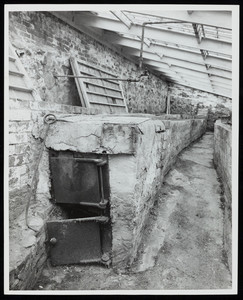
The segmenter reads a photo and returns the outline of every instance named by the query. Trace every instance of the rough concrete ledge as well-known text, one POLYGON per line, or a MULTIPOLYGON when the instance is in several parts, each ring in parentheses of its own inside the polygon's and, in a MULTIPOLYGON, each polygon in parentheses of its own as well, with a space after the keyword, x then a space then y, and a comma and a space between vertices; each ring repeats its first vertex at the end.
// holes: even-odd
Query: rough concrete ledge
POLYGON ((114 268, 121 271, 129 267, 135 259, 149 211, 153 206, 157 192, 163 184, 163 178, 175 161, 178 153, 203 134, 206 128, 206 119, 181 119, 165 120, 163 116, 125 115, 96 115, 94 116, 65 116, 51 126, 46 142, 46 146, 57 151, 62 150, 68 150, 86 153, 107 153, 109 165, 111 222, 112 222, 112 262, 114 268))
POLYGON ((232 178, 232 130, 230 125, 225 124, 218 120, 214 126, 214 162, 217 172, 220 177, 223 186, 224 194, 221 198, 222 206, 224 210, 224 247, 228 260, 228 264, 231 271, 232 269, 232 239, 231 241, 232 233, 232 178))
POLYGON ((142 116, 138 116, 132 115, 129 119, 127 116, 111 115, 96 115, 92 116, 65 116, 62 118, 57 120, 57 122, 51 125, 48 136, 46 140, 46 147, 51 148, 57 151, 63 151, 67 150, 86 153, 109 154, 135 154, 138 136, 143 134, 143 133, 140 127, 145 122, 153 127, 153 131, 161 131, 165 129, 163 123, 159 120, 155 121, 151 121, 151 118, 142 116))

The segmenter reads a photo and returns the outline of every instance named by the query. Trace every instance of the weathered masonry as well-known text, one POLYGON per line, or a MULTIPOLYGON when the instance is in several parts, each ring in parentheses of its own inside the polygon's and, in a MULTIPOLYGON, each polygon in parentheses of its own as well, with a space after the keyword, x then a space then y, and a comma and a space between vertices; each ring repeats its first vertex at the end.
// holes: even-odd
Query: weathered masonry
MULTIPOLYGON (((86 166, 72 166, 77 165, 86 159, 91 162, 92 158, 102 160, 105 153, 108 166, 107 170, 102 172, 108 179, 104 186, 104 190, 109 189, 105 198, 110 200, 106 204, 110 206, 111 236, 112 247, 110 253, 113 266, 119 269, 123 269, 129 266, 134 260, 140 242, 145 221, 149 211, 153 205, 156 193, 163 183, 163 176, 170 167, 176 156, 180 151, 203 134, 206 128, 206 119, 182 120, 168 120, 164 123, 162 117, 133 116, 118 116, 70 117, 61 120, 51 127, 46 142, 47 147, 59 152, 59 156, 51 160, 53 171, 53 180, 59 190, 56 191, 56 201, 60 202, 59 198, 66 203, 72 202, 72 192, 76 194, 77 201, 92 199, 97 185, 94 181, 96 176, 88 173, 78 180, 74 179, 73 176, 78 176, 77 168, 86 170, 86 166), (85 189, 81 186, 89 187, 91 195, 81 196, 85 189), (70 158, 65 151, 71 151, 70 158), (180 131, 180 138, 176 137, 180 131), (60 166, 56 166, 58 159, 60 166), (56 175, 54 167, 58 169, 56 175), (69 180, 73 181, 70 187, 69 180), (84 179, 85 183, 81 184, 84 179)), ((67 250, 71 252, 72 246, 68 245, 67 250)), ((99 214, 96 210, 92 214, 99 214)), ((85 237, 82 242, 84 247, 85 237)), ((66 247, 60 244, 61 248, 66 247)), ((87 203, 82 205, 92 205, 87 203)))
MULTIPOLYGON (((9 141, 9 272, 9 285, 11 290, 23 290, 32 288, 42 271, 43 266, 49 257, 53 265, 61 265, 77 263, 101 263, 121 272, 128 269, 136 258, 148 217, 158 192, 163 186, 163 179, 175 162, 179 153, 209 130, 215 133, 215 150, 214 161, 225 189, 225 232, 224 243, 230 266, 231 264, 231 168, 228 158, 231 154, 231 71, 230 24, 226 13, 223 26, 216 17, 215 22, 207 20, 204 26, 206 36, 198 43, 202 30, 195 23, 195 16, 178 12, 179 19, 183 24, 171 24, 173 31, 169 30, 165 24, 147 24, 146 15, 130 12, 97 13, 89 12, 54 12, 14 11, 9 13, 9 141), (222 55, 214 55, 212 40, 218 46, 223 34, 222 55), (164 33, 165 41, 158 41, 160 31, 164 33), (172 43, 178 43, 182 35, 182 45, 175 48, 172 43), (218 27, 218 38, 214 37, 216 27, 218 27), (188 35, 182 34, 186 30, 190 31, 188 35), (139 36, 144 28, 144 37, 139 36), (227 137, 227 148, 224 144, 227 137)), ((163 15, 150 15, 150 22, 171 21, 177 18, 163 15)))

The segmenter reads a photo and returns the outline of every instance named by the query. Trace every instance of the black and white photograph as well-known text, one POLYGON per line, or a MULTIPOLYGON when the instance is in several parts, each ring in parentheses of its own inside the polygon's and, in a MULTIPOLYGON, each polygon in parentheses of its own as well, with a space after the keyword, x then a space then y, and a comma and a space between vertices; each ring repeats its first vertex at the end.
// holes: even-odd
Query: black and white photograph
POLYGON ((103 295, 237 294, 238 244, 238 138, 239 88, 239 5, 36 5, 24 4, 20 5, 5 5, 4 114, 5 125, 4 198, 4 293, 10 295, 73 295, 103 295))

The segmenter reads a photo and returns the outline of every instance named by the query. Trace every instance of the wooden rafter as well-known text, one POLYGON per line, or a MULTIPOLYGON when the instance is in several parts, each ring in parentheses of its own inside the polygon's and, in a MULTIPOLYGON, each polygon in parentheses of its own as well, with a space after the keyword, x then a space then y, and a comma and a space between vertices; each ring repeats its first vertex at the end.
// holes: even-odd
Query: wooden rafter
MULTIPOLYGON (((145 13, 139 12, 139 14, 146 16, 154 16, 162 18, 166 18, 176 20, 184 21, 192 23, 198 23, 204 25, 227 29, 231 30, 232 28, 232 18, 231 13, 232 12, 223 10, 219 11, 220 10, 214 11, 198 11, 194 10, 192 14, 188 14, 186 10, 182 11, 183 10, 177 11, 173 10, 167 11, 162 10, 156 11, 152 11, 152 10, 148 12, 150 13, 145 13)), ((128 11, 131 12, 133 11, 128 11)))
MULTIPOLYGON (((215 51, 219 53, 230 55, 232 50, 231 43, 225 41, 206 39, 202 40, 200 47, 198 44, 194 36, 191 34, 178 33, 169 31, 155 27, 147 26, 145 33, 145 37, 148 37, 158 41, 161 40, 166 42, 175 43, 189 47, 192 47, 196 49, 202 49, 211 51, 215 51)), ((80 18, 76 21, 88 26, 116 32, 126 34, 133 36, 137 36, 141 34, 142 26, 138 25, 132 25, 130 29, 120 22, 115 20, 91 15, 90 16, 79 14, 80 18)))
MULTIPOLYGON (((144 45, 144 51, 150 53, 157 53, 164 56, 188 62, 199 64, 205 64, 205 63, 216 66, 219 68, 226 68, 230 70, 232 66, 231 60, 208 56, 203 60, 200 51, 195 52, 191 50, 187 49, 171 48, 173 47, 155 44, 151 42, 150 46, 144 45)), ((137 40, 131 38, 118 36, 114 33, 103 33, 104 37, 109 40, 114 44, 131 48, 139 50, 141 45, 141 42, 137 40)))
MULTIPOLYGON (((141 46, 142 20, 155 20, 154 17, 166 18, 178 21, 182 21, 194 23, 195 30, 189 30, 187 24, 182 31, 177 25, 170 30, 169 26, 165 26, 147 25, 145 31, 145 40, 143 46, 143 58, 146 66, 162 76, 164 79, 176 82, 183 85, 228 97, 231 97, 232 77, 231 72, 232 64, 231 60, 232 54, 232 47, 230 38, 231 28, 231 12, 221 11, 194 11, 190 14, 186 11, 163 11, 144 13, 135 13, 140 15, 139 24, 131 11, 114 11, 102 14, 90 14, 87 12, 74 12, 75 18, 70 24, 81 30, 85 28, 90 29, 94 32, 98 29, 97 33, 100 41, 104 41, 113 45, 114 49, 121 49, 121 53, 129 57, 133 61, 138 62, 141 46), (215 29, 209 26, 214 26, 225 29, 219 30, 218 39, 215 33, 215 29), (205 25, 206 29, 198 23, 205 25)), ((68 11, 65 16, 70 19, 68 11)))

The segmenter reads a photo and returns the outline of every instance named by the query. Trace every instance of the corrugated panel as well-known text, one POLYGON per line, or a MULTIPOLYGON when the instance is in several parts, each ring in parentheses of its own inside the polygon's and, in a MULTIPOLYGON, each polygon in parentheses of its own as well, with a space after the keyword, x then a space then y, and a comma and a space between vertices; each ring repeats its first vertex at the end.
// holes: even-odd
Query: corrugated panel
POLYGON ((90 78, 76 78, 76 82, 79 93, 82 106, 96 108, 102 113, 112 114, 113 113, 122 113, 127 112, 127 109, 124 97, 121 88, 119 81, 112 80, 98 79, 89 79, 94 77, 107 78, 115 78, 114 74, 97 67, 91 66, 84 62, 76 60, 75 58, 71 58, 71 64, 74 75, 79 76, 86 76, 90 78))

